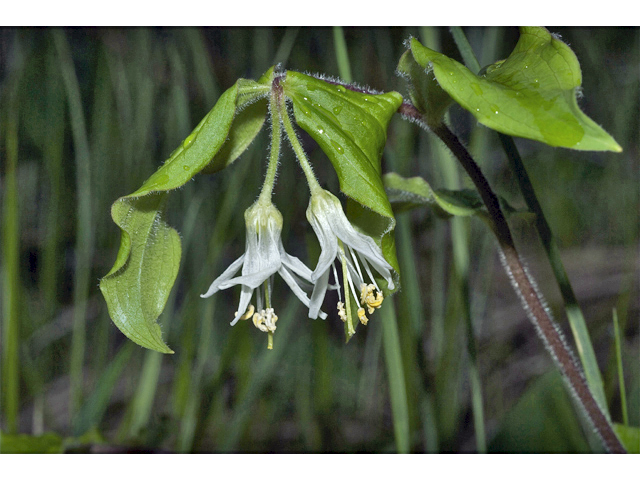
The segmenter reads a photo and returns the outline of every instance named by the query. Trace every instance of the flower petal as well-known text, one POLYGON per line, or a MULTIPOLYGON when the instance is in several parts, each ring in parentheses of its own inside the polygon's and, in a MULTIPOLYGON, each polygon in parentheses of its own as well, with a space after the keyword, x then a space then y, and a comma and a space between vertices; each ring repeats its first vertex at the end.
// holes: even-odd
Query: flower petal
MULTIPOLYGON (((297 297, 306 307, 310 307, 310 300, 306 293, 302 289, 299 285, 294 275, 284 266, 279 270, 280 276, 284 279, 292 291, 297 297)), ((316 317, 309 317, 312 318, 317 318, 318 315, 324 320, 327 316, 326 312, 319 311, 319 313, 316 313, 316 317)))
POLYGON ((320 278, 316 280, 309 304, 309 318, 316 319, 319 315, 321 306, 325 296, 328 286, 329 272, 328 268, 321 276, 320 278))
POLYGON ((236 260, 218 277, 213 281, 208 290, 205 294, 199 295, 203 298, 207 298, 211 296, 221 289, 228 288, 227 286, 221 287, 220 285, 225 283, 229 279, 240 269, 244 261, 245 253, 236 260))
POLYGON ((238 310, 235 317, 230 324, 232 326, 236 324, 240 318, 240 317, 244 315, 248 307, 253 293, 253 289, 243 285, 242 287, 239 304, 238 310))

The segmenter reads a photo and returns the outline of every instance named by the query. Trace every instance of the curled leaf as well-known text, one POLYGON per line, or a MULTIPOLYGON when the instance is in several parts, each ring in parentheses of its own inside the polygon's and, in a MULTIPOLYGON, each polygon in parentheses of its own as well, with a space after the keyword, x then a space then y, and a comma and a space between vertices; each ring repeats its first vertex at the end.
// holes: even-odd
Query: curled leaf
POLYGON ((163 220, 168 192, 183 185, 204 169, 208 172, 218 171, 233 162, 247 147, 261 128, 266 114, 266 103, 259 100, 269 93, 270 70, 259 82, 241 79, 224 93, 213 108, 159 169, 146 180, 138 190, 117 200, 111 208, 112 219, 121 228, 121 242, 115 263, 110 271, 100 282, 100 288, 106 301, 111 318, 119 329, 130 339, 141 346, 164 353, 173 353, 164 342, 157 320, 165 306, 179 269, 181 253, 180 235, 163 220))

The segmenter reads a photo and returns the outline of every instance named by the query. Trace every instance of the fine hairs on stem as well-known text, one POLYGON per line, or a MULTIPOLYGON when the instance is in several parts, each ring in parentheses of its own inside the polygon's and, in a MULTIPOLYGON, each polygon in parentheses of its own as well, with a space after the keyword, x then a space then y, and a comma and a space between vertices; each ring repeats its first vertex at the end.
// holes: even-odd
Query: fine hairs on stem
MULTIPOLYGON (((515 290, 522 301, 524 307, 538 334, 558 367, 587 418, 609 452, 614 453, 626 453, 607 418, 598 404, 588 386, 582 371, 564 338, 551 319, 543 301, 521 261, 509 227, 496 195, 477 164, 457 137, 445 124, 429 125, 428 130, 432 131, 449 149, 459 161, 475 185, 488 211, 500 248, 504 266, 515 290)), ((404 103, 401 108, 402 116, 426 127, 422 114, 410 104, 404 103)))

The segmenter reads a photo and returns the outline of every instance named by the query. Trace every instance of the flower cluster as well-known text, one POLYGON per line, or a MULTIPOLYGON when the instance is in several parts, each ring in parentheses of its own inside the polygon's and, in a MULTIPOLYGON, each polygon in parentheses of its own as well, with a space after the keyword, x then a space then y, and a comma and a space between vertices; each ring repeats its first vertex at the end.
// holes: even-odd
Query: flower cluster
POLYGON ((230 325, 235 325, 238 321, 251 319, 257 328, 268 334, 268 348, 272 348, 277 316, 271 303, 273 276, 278 273, 296 296, 309 310, 309 317, 326 319, 327 314, 320 309, 328 290, 338 289, 338 315, 346 324, 349 337, 356 332, 352 323, 350 292, 357 307, 356 315, 362 324, 366 325, 371 314, 383 304, 384 296, 372 273, 372 268, 385 280, 389 289, 393 289, 392 268, 385 258, 380 248, 372 238, 357 231, 347 218, 338 199, 319 185, 289 119, 284 100, 275 87, 270 98, 270 106, 272 133, 271 153, 264 185, 258 199, 245 213, 246 235, 246 252, 230 265, 211 285, 203 298, 238 284, 241 288, 239 306, 230 325), (281 238, 283 219, 281 214, 271 201, 279 157, 282 125, 309 183, 311 196, 307 212, 307 217, 320 243, 321 253, 316 267, 313 271, 297 258, 286 253, 281 238), (345 295, 344 303, 340 290, 336 262, 342 265, 342 283, 345 295), (335 284, 329 284, 330 271, 334 276, 335 284), (255 291, 256 307, 251 303, 255 291))
POLYGON ((364 325, 368 323, 367 313, 371 314, 381 306, 384 297, 372 273, 371 267, 386 280, 389 288, 393 289, 392 268, 385 259, 380 248, 371 237, 357 231, 346 217, 339 200, 327 190, 320 190, 312 194, 307 213, 307 217, 319 240, 321 252, 316 268, 313 272, 299 259, 286 253, 281 240, 282 215, 272 203, 259 200, 245 212, 246 235, 246 252, 230 265, 211 285, 206 293, 200 296, 207 298, 220 291, 236 285, 241 286, 239 306, 231 325, 235 325, 240 320, 252 319, 255 326, 270 335, 270 346, 276 326, 277 317, 271 303, 271 293, 274 274, 279 274, 299 300, 308 308, 310 318, 326 318, 327 314, 320 309, 328 289, 338 288, 338 316, 347 323, 350 335, 355 333, 348 314, 349 306, 347 297, 347 312, 338 286, 329 284, 329 274, 333 270, 335 282, 339 283, 335 260, 342 264, 345 295, 350 291, 358 307, 357 316, 364 325), (256 289, 256 308, 250 303, 256 289))

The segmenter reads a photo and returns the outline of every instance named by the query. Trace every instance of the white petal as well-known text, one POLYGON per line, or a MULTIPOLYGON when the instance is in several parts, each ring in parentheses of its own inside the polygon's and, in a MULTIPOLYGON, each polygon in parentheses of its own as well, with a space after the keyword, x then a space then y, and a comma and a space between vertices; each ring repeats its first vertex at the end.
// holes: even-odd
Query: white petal
POLYGON ((235 275, 242 265, 244 260, 245 254, 243 254, 228 267, 220 276, 216 278, 210 286, 208 290, 205 294, 199 295, 203 298, 207 298, 214 294, 218 291, 227 287, 220 287, 220 285, 224 283, 229 279, 235 275))
POLYGON ((309 318, 314 319, 318 317, 322 303, 324 299, 328 285, 329 274, 329 270, 326 270, 324 274, 316 281, 311 297, 309 304, 309 318))
POLYGON ((244 315, 248 307, 253 293, 253 289, 242 285, 242 290, 241 292, 238 310, 235 317, 230 324, 232 326, 236 324, 242 315, 244 315))
MULTIPOLYGON (((295 276, 284 266, 278 272, 288 285, 292 291, 297 297, 306 307, 310 307, 310 300, 306 293, 302 289, 296 280, 295 276)), ((327 313, 320 311, 315 315, 320 316, 323 320, 327 317, 327 313)), ((310 317, 315 318, 317 317, 310 317)))
POLYGON ((294 272, 299 277, 310 283, 311 281, 312 271, 301 261, 297 257, 287 254, 284 250, 284 248, 281 243, 280 248, 280 256, 282 264, 286 266, 290 270, 294 272))
POLYGON ((316 268, 312 273, 311 280, 314 283, 328 270, 336 258, 338 251, 337 238, 326 216, 316 209, 311 207, 311 202, 307 212, 307 217, 318 239, 321 249, 321 253, 316 268))
POLYGON ((278 271, 281 262, 273 262, 270 268, 256 272, 240 276, 227 280, 219 286, 219 289, 225 289, 235 285, 244 285, 253 289, 254 289, 261 285, 266 280, 278 271))

